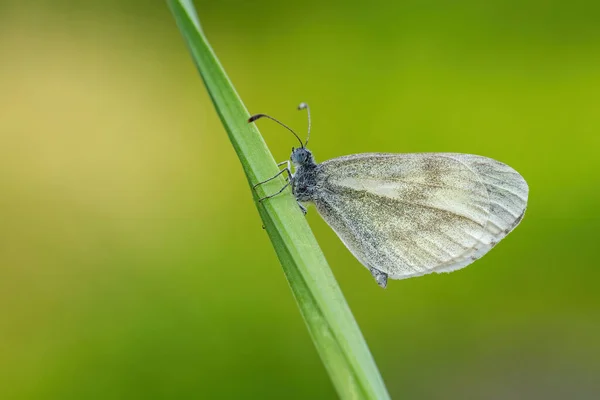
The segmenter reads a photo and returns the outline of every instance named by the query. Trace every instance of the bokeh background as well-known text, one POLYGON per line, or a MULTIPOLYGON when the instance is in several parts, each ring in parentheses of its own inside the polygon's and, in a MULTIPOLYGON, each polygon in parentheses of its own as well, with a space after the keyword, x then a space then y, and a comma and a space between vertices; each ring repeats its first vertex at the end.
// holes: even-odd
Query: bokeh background
MULTIPOLYGON (((306 330, 257 213, 240 166, 164 1, 33 1, 0 0, 0 399, 330 399, 336 396, 306 330)), ((308 101, 313 111, 312 149, 318 160, 367 151, 404 152, 443 151, 481 154, 506 162, 522 173, 530 185, 530 206, 522 224, 488 256, 460 272, 393 282, 383 291, 311 208, 307 216, 365 336, 394 399, 597 399, 600 392, 600 267, 598 257, 600 218, 600 3, 593 1, 381 1, 203 1, 195 3, 206 33, 250 112, 267 112, 304 132, 306 115, 294 110, 299 101, 308 101)), ((285 130, 267 122, 259 126, 276 158, 286 160, 295 141, 285 130)))

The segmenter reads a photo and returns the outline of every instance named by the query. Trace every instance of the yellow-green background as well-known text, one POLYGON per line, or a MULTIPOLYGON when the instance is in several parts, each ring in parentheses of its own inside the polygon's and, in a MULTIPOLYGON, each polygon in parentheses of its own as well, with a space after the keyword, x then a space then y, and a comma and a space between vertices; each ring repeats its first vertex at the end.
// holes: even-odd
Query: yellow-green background
MULTIPOLYGON (((167 8, 163 1, 0 1, 0 399, 335 399, 334 391, 308 335, 252 201, 243 173, 167 8)), ((383 291, 311 208, 307 216, 364 334, 394 399, 595 399, 600 391, 600 264, 598 260, 600 188, 600 3, 593 1, 335 1, 197 1, 204 29, 249 111, 271 113, 304 133, 305 115, 294 110, 299 101, 308 101, 314 113, 311 146, 318 160, 359 152, 464 152, 491 156, 516 168, 530 183, 529 209, 521 225, 486 257, 462 271, 393 282, 383 291)), ((265 120, 259 125, 276 159, 285 160, 296 141, 284 130, 265 120)))

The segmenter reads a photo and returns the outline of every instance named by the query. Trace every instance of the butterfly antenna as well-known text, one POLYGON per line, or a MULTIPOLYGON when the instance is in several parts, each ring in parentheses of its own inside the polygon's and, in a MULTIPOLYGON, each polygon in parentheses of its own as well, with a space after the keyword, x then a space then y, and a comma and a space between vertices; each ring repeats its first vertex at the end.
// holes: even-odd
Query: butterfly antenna
POLYGON ((264 114, 256 114, 251 116, 248 120, 249 124, 261 118, 267 118, 272 120, 279 124, 290 131, 297 139, 301 145, 301 147, 305 147, 304 146, 301 140, 294 130, 293 130, 289 127, 283 123, 276 119, 268 115, 264 114))
POLYGON ((310 138, 311 124, 311 120, 310 109, 307 103, 306 103, 303 102, 298 105, 298 110, 302 110, 305 109, 307 110, 308 122, 308 130, 307 137, 305 142, 304 147, 306 147, 309 139, 310 138))

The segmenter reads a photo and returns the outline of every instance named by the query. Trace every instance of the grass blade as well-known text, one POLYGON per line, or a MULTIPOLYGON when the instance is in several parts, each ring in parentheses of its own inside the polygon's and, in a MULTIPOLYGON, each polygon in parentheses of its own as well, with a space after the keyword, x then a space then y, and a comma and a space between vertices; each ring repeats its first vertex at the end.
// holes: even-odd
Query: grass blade
MULTIPOLYGON (((257 193, 252 191, 257 207, 314 343, 341 399, 389 399, 388 393, 374 361, 337 283, 305 219, 289 191, 273 200, 260 204, 255 200, 266 194, 261 187, 257 193)), ((275 175, 278 171, 276 164, 260 134, 254 124, 247 124, 249 114, 220 64, 203 33, 192 2, 188 0, 167 0, 189 50, 242 165, 250 185, 275 175)), ((264 185, 271 188, 283 186, 284 180, 280 177, 271 185, 264 185)))

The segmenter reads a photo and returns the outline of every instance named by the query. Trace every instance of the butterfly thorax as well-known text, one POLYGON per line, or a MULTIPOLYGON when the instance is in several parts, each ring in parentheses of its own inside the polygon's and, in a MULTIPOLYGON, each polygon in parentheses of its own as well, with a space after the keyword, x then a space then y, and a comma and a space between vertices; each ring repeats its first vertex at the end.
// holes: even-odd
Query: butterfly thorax
POLYGON ((293 150, 291 157, 292 162, 296 168, 292 182, 292 187, 293 193, 297 200, 303 202, 312 201, 315 199, 317 188, 317 176, 319 167, 315 162, 310 151, 305 148, 299 148, 293 150))

